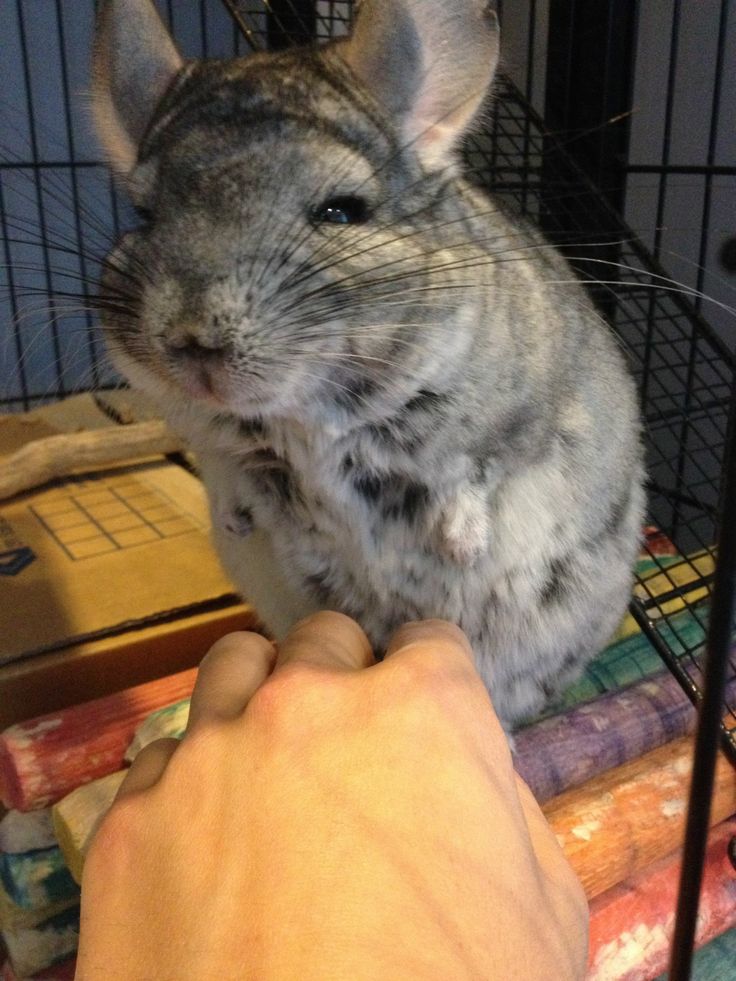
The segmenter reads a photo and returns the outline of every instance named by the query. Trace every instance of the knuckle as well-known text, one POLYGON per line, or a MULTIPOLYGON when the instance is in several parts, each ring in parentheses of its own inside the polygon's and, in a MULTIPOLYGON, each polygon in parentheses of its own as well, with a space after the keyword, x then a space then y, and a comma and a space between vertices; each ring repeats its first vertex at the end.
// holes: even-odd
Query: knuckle
POLYGON ((224 635, 216 641, 205 655, 200 664, 200 669, 210 667, 213 663, 225 658, 229 658, 237 654, 244 654, 258 652, 272 646, 265 638, 258 634, 244 631, 237 631, 224 635))
POLYGON ((320 630, 324 629, 328 630, 338 624, 348 624, 355 625, 355 621, 346 615, 335 611, 327 610, 321 610, 311 614, 297 623, 292 630, 293 633, 303 630, 305 628, 310 629, 315 628, 320 630))
POLYGON ((138 796, 115 801, 107 813, 103 816, 94 832, 84 863, 84 876, 114 873, 116 868, 127 868, 131 860, 137 854, 137 844, 140 840, 142 829, 139 801, 138 796))
POLYGON ((245 712, 254 720, 272 726, 277 725, 302 728, 317 715, 322 713, 331 701, 340 679, 332 672, 310 663, 299 662, 285 665, 266 679, 252 697, 245 712))

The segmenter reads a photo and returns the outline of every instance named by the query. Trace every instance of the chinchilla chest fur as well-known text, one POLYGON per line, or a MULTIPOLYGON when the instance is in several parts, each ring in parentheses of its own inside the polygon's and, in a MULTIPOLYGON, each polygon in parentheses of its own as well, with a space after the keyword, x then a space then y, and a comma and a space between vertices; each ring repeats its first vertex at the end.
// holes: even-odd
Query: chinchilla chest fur
POLYGON ((212 63, 183 63, 148 0, 106 0, 98 33, 95 102, 99 128, 110 157, 144 216, 143 226, 123 238, 106 262, 101 301, 112 354, 123 373, 152 396, 196 451, 211 501, 215 540, 227 570, 268 620, 282 599, 276 587, 255 596, 249 532, 265 535, 284 582, 311 607, 331 607, 357 618, 379 651, 397 625, 415 618, 446 618, 465 628, 501 719, 511 726, 553 697, 610 637, 626 608, 645 504, 635 389, 616 344, 561 257, 533 230, 463 179, 454 150, 480 105, 497 61, 497 26, 484 1, 364 0, 353 38, 325 48, 212 63))
MULTIPOLYGON (((338 609, 358 619, 380 651, 394 628, 407 620, 440 617, 460 624, 469 636, 501 717, 510 724, 534 712, 564 687, 613 633, 627 602, 644 509, 635 392, 615 344, 557 258, 546 264, 523 256, 494 276, 493 303, 473 310, 472 342, 456 358, 449 355, 425 387, 368 423, 344 424, 274 419, 232 423, 219 419, 220 430, 197 439, 198 426, 188 426, 210 485, 219 550, 237 582, 243 543, 234 516, 269 532, 280 566, 317 607, 338 609), (550 310, 548 282, 551 268, 565 281, 565 309, 550 310)), ((365 383, 352 397, 358 405, 371 388, 365 383)), ((501 218, 495 214, 492 227, 497 235, 501 218)))

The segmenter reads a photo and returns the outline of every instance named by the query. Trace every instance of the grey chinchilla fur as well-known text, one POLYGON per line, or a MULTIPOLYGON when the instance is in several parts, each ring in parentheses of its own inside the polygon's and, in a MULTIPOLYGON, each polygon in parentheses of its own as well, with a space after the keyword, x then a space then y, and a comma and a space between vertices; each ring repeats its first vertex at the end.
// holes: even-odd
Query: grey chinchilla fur
POLYGON ((106 0, 101 9, 95 49, 93 107, 107 156, 143 215, 140 228, 124 236, 105 264, 101 302, 111 350, 122 372, 151 395, 197 453, 211 500, 218 548, 235 581, 276 625, 312 607, 336 608, 358 619, 379 651, 396 625, 417 618, 447 618, 466 629, 498 713, 507 727, 541 709, 610 638, 626 608, 645 505, 636 393, 616 343, 562 259, 540 235, 463 179, 457 148, 480 110, 498 62, 498 24, 483 0, 364 0, 353 36, 328 45, 226 61, 183 62, 149 0, 106 0), (282 572, 283 590, 255 564, 248 534, 254 527, 282 572))

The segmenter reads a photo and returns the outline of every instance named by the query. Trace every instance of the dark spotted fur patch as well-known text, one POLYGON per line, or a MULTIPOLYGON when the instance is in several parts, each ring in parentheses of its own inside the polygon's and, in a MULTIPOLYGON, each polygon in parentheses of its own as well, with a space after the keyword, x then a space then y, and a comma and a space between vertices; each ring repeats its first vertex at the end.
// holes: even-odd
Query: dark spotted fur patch
POLYGON ((248 470, 252 478, 264 493, 274 497, 284 506, 290 506, 301 501, 301 494, 294 473, 290 466, 271 449, 262 449, 248 456, 248 470))
POLYGON ((628 482, 624 491, 620 498, 614 501, 609 514, 604 525, 604 530, 610 535, 614 535, 619 532, 627 514, 631 499, 631 493, 632 489, 630 481, 628 482))
POLYGON ((361 473, 353 478, 353 485, 356 491, 370 504, 380 508, 382 517, 386 519, 414 521, 429 502, 430 493, 426 485, 412 482, 395 475, 380 476, 369 473, 361 473))
POLYGON ((379 387, 374 380, 366 377, 357 377, 352 375, 338 377, 337 384, 342 387, 334 389, 333 398, 340 407, 349 411, 356 411, 365 408, 366 403, 379 387))
POLYGON ((540 600, 543 605, 551 605, 562 601, 567 593, 572 571, 572 563, 569 557, 558 559, 551 561, 548 577, 540 593, 540 600))
POLYGON ((409 483, 402 488, 398 488, 387 497, 393 498, 385 502, 382 510, 384 518, 401 519, 413 522, 425 508, 429 502, 430 496, 429 490, 425 485, 409 483))
POLYGON ((367 473, 362 473, 354 477, 353 482, 354 489, 369 503, 375 503, 381 494, 384 482, 381 478, 373 474, 367 473))
POLYGON ((308 576, 305 582, 307 587, 311 592, 319 603, 326 605, 331 602, 332 594, 326 583, 326 575, 318 573, 308 576))
POLYGON ((262 419, 258 417, 240 420, 238 424, 239 431, 242 436, 246 438, 263 438, 266 434, 266 427, 262 419))

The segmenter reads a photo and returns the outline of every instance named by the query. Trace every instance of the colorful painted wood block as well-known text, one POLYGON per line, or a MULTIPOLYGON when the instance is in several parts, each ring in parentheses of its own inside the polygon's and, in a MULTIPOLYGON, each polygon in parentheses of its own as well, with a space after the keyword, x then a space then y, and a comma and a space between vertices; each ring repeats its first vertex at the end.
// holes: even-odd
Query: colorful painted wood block
MULTIPOLYGON (((591 905, 589 969, 587 981, 648 981, 667 966, 673 932, 681 866, 681 857, 679 851, 657 862, 596 898, 591 905)), ((728 856, 729 843, 736 833, 736 819, 730 819, 713 830, 709 838, 700 903, 696 942, 700 946, 736 925, 736 872, 728 856)), ((733 960, 731 978, 736 978, 736 960, 733 960)), ((717 981, 726 981, 728 974, 714 976, 717 981)), ((699 972, 693 977, 703 979, 699 972)))
POLYGON ((20 854, 0 853, 0 879, 7 894, 12 902, 23 909, 32 910, 41 910, 53 904, 77 898, 79 891, 65 863, 61 850, 58 846, 20 854))
POLYGON ((111 806, 127 771, 122 770, 106 776, 82 786, 65 797, 52 808, 54 825, 59 844, 67 866, 74 880, 81 884, 84 859, 100 822, 111 806))
MULTIPOLYGON (((517 771, 528 784, 538 801, 542 802, 607 770, 627 762, 673 740, 694 732, 697 719, 695 710, 675 678, 665 671, 618 692, 614 692, 523 729, 515 735, 514 765, 517 771)), ((729 700, 736 698, 736 683, 731 683, 728 693, 729 700)))
MULTIPOLYGON (((581 880, 590 900, 681 846, 683 842, 690 774, 692 767, 692 738, 685 737, 650 752, 644 756, 607 772, 545 803, 543 810, 568 858, 581 880)), ((736 771, 724 757, 717 765, 712 803, 711 826, 720 823, 736 812, 736 771)))
POLYGON ((10 727, 0 735, 0 798, 6 807, 26 811, 47 806, 82 784, 123 767, 124 754, 137 727, 156 709, 179 700, 191 694, 197 671, 193 669, 10 727))
POLYGON ((57 915, 33 928, 19 928, 3 930, 0 934, 6 946, 9 964, 18 978, 25 978, 33 975, 69 958, 77 950, 79 935, 79 908, 73 908, 57 915))
MULTIPOLYGON (((72 957, 34 974, 29 981, 74 981, 76 969, 76 958, 72 957)), ((16 974, 9 962, 6 961, 2 968, 0 968, 0 977, 1 981, 26 981, 16 974)))
POLYGON ((0 821, 0 852, 19 853, 51 847, 56 843, 50 808, 31 812, 9 811, 0 821))

